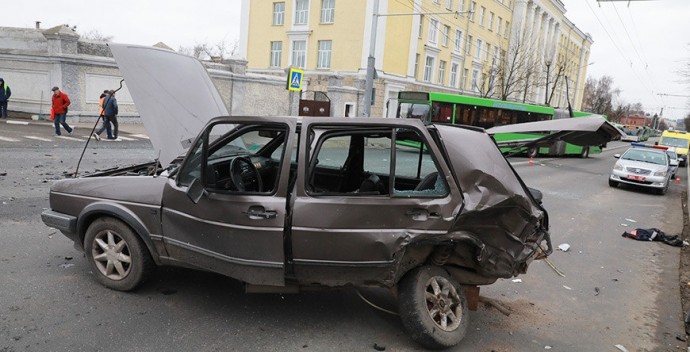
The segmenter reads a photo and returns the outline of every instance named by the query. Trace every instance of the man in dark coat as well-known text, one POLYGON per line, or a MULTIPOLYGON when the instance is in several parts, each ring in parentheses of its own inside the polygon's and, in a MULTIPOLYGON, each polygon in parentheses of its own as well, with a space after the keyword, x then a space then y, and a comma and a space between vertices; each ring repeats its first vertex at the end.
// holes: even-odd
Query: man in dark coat
POLYGON ((3 78, 0 78, 0 118, 8 118, 8 111, 7 113, 8 102, 11 95, 11 91, 8 85, 6 85, 3 78))

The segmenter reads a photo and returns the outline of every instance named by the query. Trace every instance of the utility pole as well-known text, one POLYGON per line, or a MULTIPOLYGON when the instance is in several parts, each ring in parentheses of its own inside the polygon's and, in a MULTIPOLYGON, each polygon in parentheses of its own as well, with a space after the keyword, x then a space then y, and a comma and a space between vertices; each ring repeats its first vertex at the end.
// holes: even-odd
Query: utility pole
POLYGON ((376 41, 378 16, 379 0, 374 0, 374 4, 372 12, 371 33, 369 53, 367 61, 367 68, 365 86, 363 114, 364 117, 370 117, 373 92, 373 81, 375 73, 375 55, 376 41))
POLYGON ((546 60, 546 62, 545 62, 547 70, 546 71, 546 78, 545 97, 545 105, 549 106, 549 95, 548 91, 549 85, 549 78, 550 70, 551 60, 546 60))
POLYGON ((453 12, 426 12, 383 14, 378 13, 379 7, 379 0, 374 0, 372 12, 372 17, 371 32, 369 54, 367 61, 367 66, 365 86, 363 114, 364 117, 370 117, 373 98, 373 82, 376 71, 375 66, 375 55, 377 32, 377 22, 379 17, 396 16, 430 15, 436 14, 443 15, 450 15, 448 14, 458 15, 466 12, 461 12, 457 11, 453 12))

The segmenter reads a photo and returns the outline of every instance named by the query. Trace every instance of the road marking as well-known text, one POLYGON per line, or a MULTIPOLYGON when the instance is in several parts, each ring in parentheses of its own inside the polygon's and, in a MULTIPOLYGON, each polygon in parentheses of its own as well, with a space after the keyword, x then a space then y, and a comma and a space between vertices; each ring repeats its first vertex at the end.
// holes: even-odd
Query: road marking
POLYGON ((62 136, 56 136, 56 138, 59 138, 73 141, 77 141, 81 142, 82 140, 78 138, 68 136, 64 136, 60 135, 62 136))
POLYGON ((48 142, 52 141, 51 139, 43 138, 44 137, 32 136, 24 136, 24 137, 29 139, 41 141, 48 142))
POLYGON ((125 137, 121 136, 119 136, 117 137, 125 141, 135 141, 138 139, 125 137))
POLYGON ((5 122, 8 124, 25 125, 29 125, 29 122, 19 121, 18 121, 9 120, 5 122))
POLYGON ((2 141, 11 142, 19 142, 19 140, 13 138, 3 137, 0 136, 0 140, 2 141))
POLYGON ((130 136, 134 137, 146 139, 150 139, 149 138, 147 135, 141 134, 133 134, 130 136))

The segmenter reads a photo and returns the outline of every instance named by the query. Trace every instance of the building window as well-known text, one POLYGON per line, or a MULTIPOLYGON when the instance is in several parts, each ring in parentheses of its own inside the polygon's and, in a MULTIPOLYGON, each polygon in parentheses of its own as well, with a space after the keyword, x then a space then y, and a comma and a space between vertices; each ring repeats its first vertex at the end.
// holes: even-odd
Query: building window
POLYGON ((472 72, 471 86, 471 90, 475 92, 478 91, 478 78, 479 72, 477 69, 473 69, 472 72))
POLYGON ((429 56, 427 56, 425 62, 424 75, 423 80, 429 82, 432 80, 433 69, 434 63, 434 58, 429 56))
POLYGON ((463 34, 461 30, 456 30, 456 34, 454 46, 454 50, 457 52, 461 52, 462 50, 462 44, 463 34))
POLYGON ((421 39, 422 37, 423 30, 423 26, 424 16, 422 15, 419 16, 420 20, 418 30, 418 38, 421 39))
POLYGON ((458 69, 459 67, 457 63, 452 63, 451 68, 450 74, 450 78, 449 85, 452 87, 457 88, 457 77, 458 69))
POLYGON ((461 78, 461 86, 460 88, 464 90, 466 87, 466 82, 468 75, 469 70, 467 69, 463 69, 463 74, 461 78))
POLYGON ((318 53, 317 68, 325 69, 330 68, 331 64, 332 42, 333 41, 327 40, 323 41, 318 41, 318 53))
POLYGON ((490 12, 489 14, 488 29, 491 31, 493 31, 494 16, 495 16, 493 12, 490 12))
POLYGON ((446 47, 448 46, 448 42, 449 36, 450 26, 446 25, 443 26, 442 40, 442 44, 445 48, 446 47))
POLYGON ((469 19, 472 21, 474 21, 475 15, 476 2, 475 1, 471 1, 473 2, 470 2, 470 7, 469 12, 470 10, 469 19))
POLYGON ((503 20, 502 17, 498 16, 496 32, 499 36, 501 33, 501 29, 503 20))
POLYGON ((493 61, 495 65, 500 59, 499 54, 499 48, 498 46, 494 46, 493 49, 493 61))
POLYGON ((446 62, 442 60, 439 62, 439 66, 438 79, 437 83, 443 85, 444 81, 445 72, 446 62))
POLYGON ((481 39, 477 39, 476 44, 475 58, 478 60, 481 60, 481 56, 482 46, 483 43, 481 39))
POLYGON ((282 42, 280 41, 272 41, 271 44, 270 66, 271 67, 281 67, 282 46, 282 42))
POLYGON ((309 0, 296 0, 295 7, 295 19, 294 24, 299 25, 304 25, 308 23, 309 0))
POLYGON ((446 0, 446 8, 448 9, 452 9, 452 2, 454 1, 450 0, 446 0))
POLYGON ((433 18, 429 20, 429 27, 428 42, 434 44, 438 43, 437 42, 438 22, 439 21, 433 18))
POLYGON ((460 15, 463 15, 465 4, 464 6, 465 0, 459 0, 459 3, 458 10, 460 13, 460 15))
POLYGON ((294 41, 293 40, 292 57, 292 65, 298 67, 302 68, 306 67, 306 41, 302 40, 294 41))
POLYGON ((284 2, 275 2, 277 3, 273 3, 273 25, 282 25, 284 24, 284 20, 285 4, 284 2))
POLYGON ((417 79, 418 75, 418 71, 420 56, 420 54, 416 54, 415 59, 414 74, 414 78, 417 79))
POLYGON ((504 32, 504 34, 503 32, 505 38, 508 38, 510 22, 508 21, 505 22, 504 32))
POLYGON ((440 4, 440 0, 434 0, 432 1, 436 4, 440 4))
POLYGON ((321 23, 334 23, 334 20, 335 0, 322 0, 321 15, 321 23))
POLYGON ((484 25, 485 9, 486 11, 485 7, 481 6, 480 8, 479 15, 479 25, 483 27, 484 25))
POLYGON ((485 56, 485 60, 488 61, 490 56, 491 48, 491 46, 487 41, 486 45, 485 56))

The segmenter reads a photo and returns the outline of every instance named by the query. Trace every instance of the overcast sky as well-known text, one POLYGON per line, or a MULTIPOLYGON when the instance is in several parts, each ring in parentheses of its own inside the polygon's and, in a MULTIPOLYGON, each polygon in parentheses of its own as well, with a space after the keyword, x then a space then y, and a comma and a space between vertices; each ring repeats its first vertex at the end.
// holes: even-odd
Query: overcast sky
MULTIPOLYGON (((690 19, 690 0, 630 1, 600 2, 593 0, 562 0, 567 10, 566 16, 583 31, 590 34, 594 40, 587 75, 598 78, 604 75, 613 76, 615 86, 622 91, 620 98, 629 103, 641 102, 649 113, 657 113, 664 107, 664 116, 668 118, 682 118, 689 113, 687 97, 661 96, 657 94, 690 95, 689 87, 680 81, 678 72, 690 59, 690 19)), ((161 41, 176 50, 181 46, 189 47, 199 43, 213 44, 225 41, 231 43, 239 38, 241 0, 205 0, 200 2, 175 0, 160 1, 124 0, 104 3, 82 0, 57 1, 37 0, 4 1, 0 8, 0 26, 21 27, 34 27, 34 21, 42 21, 41 27, 46 28, 65 23, 77 26, 77 32, 84 33, 94 30, 112 37, 115 42, 151 45, 161 41)))

